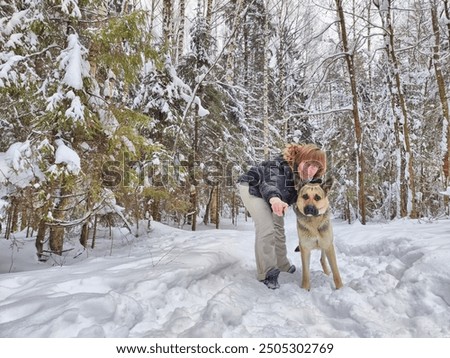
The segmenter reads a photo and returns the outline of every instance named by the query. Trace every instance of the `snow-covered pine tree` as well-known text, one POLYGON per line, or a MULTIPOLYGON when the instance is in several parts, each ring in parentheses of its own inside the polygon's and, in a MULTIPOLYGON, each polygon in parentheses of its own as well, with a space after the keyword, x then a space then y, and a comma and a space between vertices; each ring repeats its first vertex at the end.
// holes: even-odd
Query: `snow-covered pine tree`
MULTIPOLYGON (((6 144, 23 143, 9 148, 28 164, 19 168, 28 181, 21 186, 11 180, 12 176, 8 174, 10 203, 27 188, 34 199, 33 220, 27 220, 30 226, 38 230, 36 243, 38 254, 42 256, 46 239, 46 229, 50 227, 49 250, 59 254, 63 251, 64 235, 69 227, 79 230, 81 225, 88 223, 95 213, 111 201, 106 199, 104 175, 110 165, 126 153, 131 153, 140 159, 152 155, 156 148, 136 131, 135 126, 140 121, 151 121, 148 117, 127 109, 129 85, 138 81, 137 75, 145 59, 155 55, 145 38, 146 31, 144 14, 129 7, 119 9, 126 12, 118 15, 115 8, 109 7, 108 1, 98 0, 80 2, 73 0, 14 2, 7 5, 2 4, 1 33, 0 92, 6 107, 3 117, 9 132, 14 134, 6 144), (29 178, 25 175, 31 168, 33 175, 29 178)), ((123 164, 115 190, 118 197, 129 191, 122 181, 128 174, 137 172, 136 167, 126 168, 123 164)), ((128 208, 134 219, 142 218, 142 203, 128 208)))

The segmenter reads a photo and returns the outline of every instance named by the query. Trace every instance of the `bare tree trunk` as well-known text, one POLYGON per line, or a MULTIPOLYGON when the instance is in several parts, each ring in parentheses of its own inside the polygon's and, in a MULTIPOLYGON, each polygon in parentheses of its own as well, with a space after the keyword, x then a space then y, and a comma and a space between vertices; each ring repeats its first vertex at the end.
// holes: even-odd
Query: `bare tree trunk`
POLYGON ((385 32, 386 42, 386 49, 388 61, 388 78, 390 90, 393 113, 395 120, 394 131, 395 129, 396 143, 398 152, 400 191, 400 216, 404 217, 408 216, 414 218, 418 216, 416 205, 416 198, 415 177, 413 169, 414 165, 414 158, 410 143, 409 122, 407 109, 400 76, 400 68, 395 49, 395 38, 391 15, 391 8, 392 0, 384 0, 385 5, 380 14, 385 32))
POLYGON ((15 232, 18 230, 19 212, 20 201, 19 200, 17 197, 13 197, 11 210, 12 209, 11 215, 10 232, 15 232))
POLYGON ((197 207, 198 203, 197 186, 193 185, 191 187, 190 199, 191 205, 191 209, 190 213, 191 217, 191 229, 192 231, 196 231, 197 223, 197 207))
POLYGON ((205 209, 205 214, 203 219, 203 223, 206 225, 208 224, 210 220, 211 206, 214 191, 214 187, 212 187, 209 194, 209 198, 205 209))
POLYGON ((53 226, 55 227, 51 227, 50 231, 49 240, 50 250, 54 253, 58 255, 62 255, 64 239, 65 230, 64 227, 63 227, 53 226))
POLYGON ((133 195, 134 199, 134 207, 133 212, 134 210, 134 215, 136 223, 136 235, 139 235, 139 228, 140 228, 139 224, 141 212, 140 207, 141 209, 140 203, 141 193, 139 193, 138 186, 135 190, 133 195))
POLYGON ((262 103, 263 111, 263 134, 264 156, 265 160, 269 160, 269 142, 270 138, 269 123, 269 109, 268 105, 269 99, 269 84, 268 61, 268 57, 267 59, 269 48, 268 40, 269 34, 269 18, 268 9, 265 5, 264 23, 263 46, 263 89, 262 103))
POLYGON ((155 13, 156 14, 157 1, 156 0, 152 0, 151 5, 150 13, 149 18, 149 22, 150 32, 153 30, 155 18, 156 17, 155 13))
POLYGON ((218 210, 217 204, 218 202, 217 198, 218 196, 218 187, 219 186, 215 185, 212 190, 211 204, 210 207, 210 222, 214 224, 216 224, 217 223, 216 218, 216 214, 218 210))
MULTIPOLYGON (((22 198, 20 202, 21 203, 20 208, 20 231, 24 231, 27 226, 28 211, 27 206, 25 202, 26 198, 22 198)), ((30 194, 28 189, 26 193, 24 193, 27 198, 30 194)))
POLYGON ((36 238, 35 245, 37 252, 38 260, 41 261, 42 259, 43 249, 45 241, 46 226, 45 219, 41 219, 40 223, 39 224, 36 238))
POLYGON ((93 249, 95 248, 95 244, 97 231, 98 215, 95 215, 94 220, 93 235, 92 239, 91 248, 93 249))
POLYGON ((350 200, 347 195, 346 200, 346 206, 345 208, 346 218, 345 218, 348 222, 348 224, 351 224, 351 215, 350 204, 350 200))
POLYGON ((216 229, 219 229, 220 219, 220 194, 221 194, 219 185, 217 185, 216 188, 216 195, 215 214, 215 221, 216 229))
POLYGON ((358 104, 358 97, 356 76, 354 62, 354 57, 349 48, 347 36, 347 32, 344 13, 342 5, 342 0, 336 0, 337 11, 340 24, 340 28, 343 50, 347 64, 352 94, 352 108, 354 123, 354 127, 357 156, 357 168, 358 202, 361 222, 364 226, 366 223, 365 192, 364 180, 365 166, 364 157, 362 147, 362 134, 358 104))
POLYGON ((277 65, 279 73, 278 75, 277 92, 277 120, 284 121, 283 132, 282 136, 286 142, 289 133, 289 123, 285 118, 285 108, 286 100, 285 102, 286 86, 286 67, 285 60, 286 54, 285 52, 286 40, 285 36, 287 31, 285 27, 286 21, 285 17, 287 16, 287 5, 284 1, 280 3, 278 18, 279 16, 278 22, 280 27, 278 30, 280 35, 280 39, 279 46, 277 50, 277 65))
POLYGON ((449 0, 442 0, 444 4, 444 10, 445 16, 447 20, 448 37, 447 38, 449 43, 448 44, 449 48, 450 46, 450 13, 449 0))
POLYGON ((80 237, 80 243, 82 246, 86 248, 87 246, 88 239, 89 235, 89 223, 87 222, 85 222, 82 226, 80 237))
POLYGON ((162 11, 163 17, 163 38, 164 44, 170 48, 171 48, 173 39, 173 1, 171 0, 163 0, 163 7, 162 11))
POLYGON ((177 54, 176 59, 177 63, 178 63, 183 54, 184 48, 185 25, 185 0, 179 0, 179 15, 180 21, 177 38, 178 43, 177 50, 177 54))
POLYGON ((235 225, 236 225, 237 208, 236 207, 236 194, 234 190, 232 192, 232 202, 231 206, 232 212, 232 224, 235 225))
POLYGON ((33 210, 29 210, 27 211, 26 228, 27 226, 26 238, 29 238, 33 233, 33 210))
POLYGON ((9 240, 11 232, 13 211, 14 209, 13 210, 14 203, 12 199, 11 202, 8 212, 7 210, 7 216, 5 234, 5 239, 8 240, 9 240))
POLYGON ((206 13, 205 20, 206 18, 206 23, 210 32, 211 29, 212 17, 213 4, 213 0, 207 0, 206 13))
MULTIPOLYGON (((244 77, 243 82, 244 88, 249 88, 250 68, 250 53, 249 55, 250 50, 248 45, 249 39, 249 25, 246 20, 247 16, 245 15, 243 23, 243 31, 244 51, 243 55, 244 69, 244 77)), ((246 121, 250 120, 249 97, 248 91, 244 91, 244 116, 246 121)))
MULTIPOLYGON (((190 211, 192 216, 191 219, 191 227, 192 231, 196 231, 197 221, 198 194, 197 181, 195 171, 196 173, 196 163, 198 151, 199 133, 199 120, 197 114, 194 114, 194 137, 193 141, 192 152, 189 156, 189 162, 188 164, 190 180, 190 199, 191 207, 190 211)), ((200 90, 199 95, 200 97, 200 90)))
POLYGON ((226 59, 226 80, 229 84, 233 83, 235 60, 236 40, 238 32, 236 30, 240 27, 242 19, 241 14, 243 7, 243 0, 236 0, 235 11, 236 9, 233 19, 233 24, 230 30, 231 35, 228 45, 226 59))
MULTIPOLYGON (((54 207, 52 215, 55 220, 64 220, 66 215, 66 208, 69 203, 66 179, 62 176, 60 187, 60 196, 59 201, 55 207, 54 207)), ((49 242, 50 250, 54 253, 60 255, 62 254, 65 231, 65 228, 60 226, 54 226, 50 228, 49 242)))
MULTIPOLYGON (((445 80, 442 70, 442 65, 440 53, 441 51, 441 42, 438 12, 438 5, 436 0, 431 0, 431 12, 432 24, 435 41, 435 45, 433 48, 433 60, 439 92, 440 99, 443 117, 447 127, 446 138, 447 145, 446 152, 443 159, 443 169, 446 187, 450 186, 450 119, 450 115, 448 99, 445 80)), ((450 15, 449 13, 448 1, 444 0, 444 10, 448 20, 450 15)), ((448 28, 448 34, 450 37, 450 20, 447 24, 448 28)), ((445 195, 445 203, 448 204, 448 197, 445 195)))
POLYGON ((219 220, 220 214, 219 216, 220 208, 220 196, 219 185, 215 185, 213 189, 212 190, 211 202, 210 209, 211 223, 215 224, 216 228, 216 230, 219 226, 219 220))
POLYGON ((151 205, 152 214, 151 215, 155 221, 161 221, 160 202, 162 200, 158 199, 154 199, 151 205))
MULTIPOLYGON (((89 236, 89 223, 90 219, 88 219, 82 226, 81 232, 80 235, 80 243, 85 249, 87 246, 87 244, 89 236)), ((86 194, 88 195, 86 202, 86 212, 89 212, 91 209, 91 200, 90 193, 86 194)))
MULTIPOLYGON (((48 198, 45 202, 42 208, 37 212, 38 222, 37 234, 35 242, 35 245, 37 252, 38 259, 43 261, 44 260, 42 256, 43 255, 44 245, 46 237, 46 231, 47 227, 46 222, 46 216, 50 208, 53 204, 52 200, 48 198)), ((53 189, 51 187, 47 193, 51 193, 53 189)))

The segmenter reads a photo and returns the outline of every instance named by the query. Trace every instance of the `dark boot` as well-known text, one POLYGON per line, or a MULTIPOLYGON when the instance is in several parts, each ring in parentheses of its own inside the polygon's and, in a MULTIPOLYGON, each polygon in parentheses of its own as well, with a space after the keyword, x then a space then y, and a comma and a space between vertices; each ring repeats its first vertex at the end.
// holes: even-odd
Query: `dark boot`
POLYGON ((280 270, 277 268, 272 268, 272 269, 268 271, 266 275, 266 279, 262 281, 269 289, 276 289, 280 287, 279 283, 278 282, 278 277, 280 273, 280 270))

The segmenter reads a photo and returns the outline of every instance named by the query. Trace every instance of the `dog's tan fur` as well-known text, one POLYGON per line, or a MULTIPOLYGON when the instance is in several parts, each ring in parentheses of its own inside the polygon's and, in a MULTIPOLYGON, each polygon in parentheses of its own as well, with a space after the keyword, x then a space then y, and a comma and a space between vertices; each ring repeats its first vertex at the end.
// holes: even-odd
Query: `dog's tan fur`
POLYGON ((307 184, 298 189, 298 200, 294 206, 294 210, 297 216, 297 230, 299 238, 299 250, 301 255, 302 267, 302 288, 310 291, 310 262, 311 250, 318 249, 322 251, 320 260, 324 273, 329 275, 330 271, 326 262, 326 257, 331 267, 336 290, 343 286, 338 268, 333 240, 333 232, 329 212, 329 203, 327 195, 332 183, 332 179, 322 184, 307 184), (317 215, 314 216, 305 214, 305 209, 309 205, 317 209, 317 215))

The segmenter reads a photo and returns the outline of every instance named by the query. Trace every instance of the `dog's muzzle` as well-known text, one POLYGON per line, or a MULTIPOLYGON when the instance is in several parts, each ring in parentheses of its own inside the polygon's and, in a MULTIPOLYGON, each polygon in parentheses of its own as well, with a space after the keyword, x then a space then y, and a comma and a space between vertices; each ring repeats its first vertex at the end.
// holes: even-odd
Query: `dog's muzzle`
POLYGON ((304 211, 305 215, 310 216, 317 216, 319 213, 318 209, 313 205, 308 205, 304 207, 304 211))

